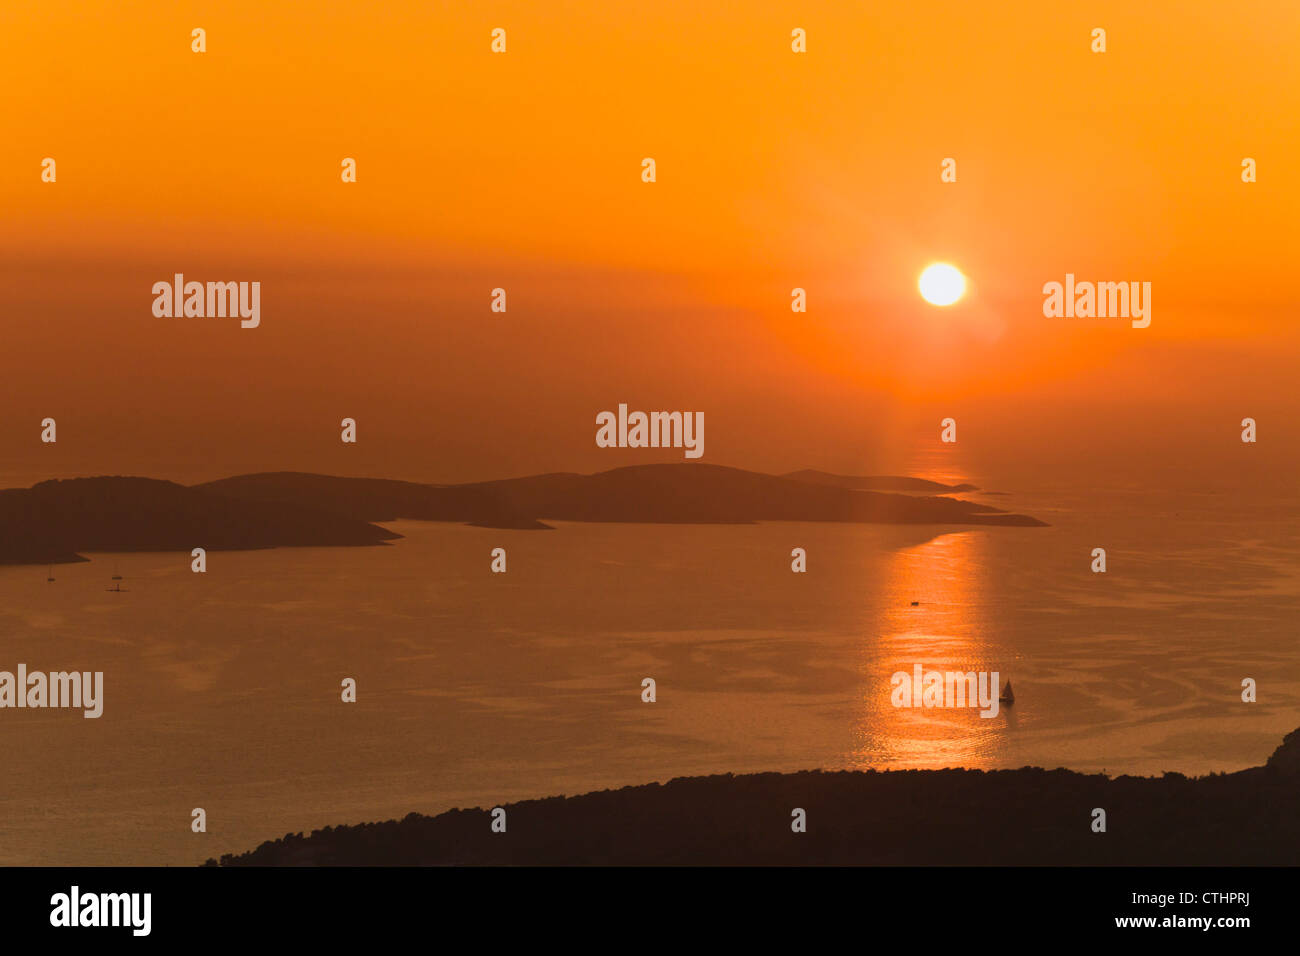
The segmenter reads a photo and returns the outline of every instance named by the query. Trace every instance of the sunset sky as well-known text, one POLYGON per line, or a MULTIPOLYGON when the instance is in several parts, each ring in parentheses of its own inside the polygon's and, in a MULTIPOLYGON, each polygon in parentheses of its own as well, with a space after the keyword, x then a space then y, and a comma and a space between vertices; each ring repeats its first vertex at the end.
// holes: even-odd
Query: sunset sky
POLYGON ((1235 5, 1219 2, 790 3, 410 2, 314 4, 270 2, 84 4, 11 0, 0 7, 0 315, 3 319, 0 485, 76 474, 133 473, 195 481, 248 471, 295 469, 449 482, 680 459, 680 452, 597 449, 595 414, 618 406, 705 412, 707 462, 760 469, 995 474, 1164 467, 1184 475, 1233 462, 1243 416, 1260 420, 1256 460, 1294 465, 1300 440, 1296 371, 1300 350, 1300 4, 1284 0, 1235 5), (1121 319, 1045 319, 1041 286, 1070 272, 1081 279, 1152 282, 1153 323, 1140 331, 1121 319), (262 326, 246 331, 233 319, 155 318, 150 287, 178 272, 193 280, 262 282, 262 326), (971 286, 957 305, 937 309, 917 297, 917 274, 936 259, 960 266, 971 286), (959 420, 958 446, 926 451, 947 415, 959 420), (58 446, 40 444, 40 420, 57 418, 58 446), (358 445, 338 441, 341 418, 358 420, 358 445), (507 289, 508 313, 489 312, 491 289, 507 289), (807 289, 808 313, 790 312, 791 288, 807 289), (358 183, 340 182, 342 158, 357 158, 358 183), (1241 182, 1242 157, 1258 161, 1258 183, 1241 182), (792 28, 807 30, 808 53, 790 52, 792 28), (956 158, 958 182, 939 182, 943 158, 956 158), (192 28, 207 30, 207 53, 190 52, 192 28), (492 28, 507 30, 507 53, 490 52, 492 28), (1090 52, 1092 28, 1107 30, 1107 53, 1090 52), (656 159, 658 182, 641 182, 642 157, 656 159), (40 181, 45 156, 57 160, 57 183, 40 181))

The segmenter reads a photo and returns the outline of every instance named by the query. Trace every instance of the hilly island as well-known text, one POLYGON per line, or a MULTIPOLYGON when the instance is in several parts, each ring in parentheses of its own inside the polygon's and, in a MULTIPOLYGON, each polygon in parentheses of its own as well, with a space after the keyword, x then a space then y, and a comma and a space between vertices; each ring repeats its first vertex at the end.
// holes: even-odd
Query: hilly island
POLYGON ((0 490, 0 564, 44 564, 80 561, 82 551, 242 550, 277 547, 381 545, 401 537, 377 523, 406 519, 455 522, 494 528, 546 530, 545 521, 718 524, 789 521, 1039 527, 1043 521, 949 496, 973 489, 905 477, 859 478, 809 471, 775 476, 715 465, 678 463, 630 466, 590 475, 559 473, 493 481, 445 485, 288 472, 250 474, 189 486, 157 479, 115 476, 44 481, 26 489, 0 490))

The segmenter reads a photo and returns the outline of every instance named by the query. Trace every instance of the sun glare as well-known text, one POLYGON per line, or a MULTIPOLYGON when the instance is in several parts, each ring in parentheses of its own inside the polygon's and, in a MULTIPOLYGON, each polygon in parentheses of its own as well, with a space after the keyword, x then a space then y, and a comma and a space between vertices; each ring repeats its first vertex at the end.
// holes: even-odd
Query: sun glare
POLYGON ((965 292, 966 280, 963 274, 954 266, 944 263, 935 263, 927 267, 920 276, 918 285, 921 296, 929 303, 939 306, 948 306, 960 299, 965 292))

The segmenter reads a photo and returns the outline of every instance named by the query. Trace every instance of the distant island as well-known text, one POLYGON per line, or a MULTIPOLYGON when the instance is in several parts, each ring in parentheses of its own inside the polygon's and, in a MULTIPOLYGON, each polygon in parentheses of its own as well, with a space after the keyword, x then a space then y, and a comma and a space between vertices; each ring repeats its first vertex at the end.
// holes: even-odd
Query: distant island
POLYGON ((979 491, 977 486, 966 483, 947 485, 932 480, 902 476, 847 476, 809 469, 786 473, 782 476, 789 479, 861 490, 913 492, 943 495, 979 491))
POLYGON ((412 813, 400 821, 333 827, 267 842, 249 852, 206 861, 208 866, 603 865, 1294 865, 1300 857, 1300 819, 1294 811, 1300 792, 1300 732, 1291 732, 1264 766, 1194 779, 1170 772, 1159 778, 1089 776, 1062 769, 798 772, 677 778, 670 782, 506 804, 506 833, 491 832, 489 808, 457 809, 432 817, 412 813), (791 832, 792 809, 806 810, 807 832, 791 832), (1092 831, 1093 808, 1106 810, 1106 833, 1092 831))
POLYGON ((380 545, 401 537, 377 524, 405 519, 459 522, 482 527, 547 530, 545 521, 739 524, 766 521, 850 522, 1040 527, 1044 522, 977 503, 936 495, 892 493, 874 489, 885 487, 951 493, 971 486, 948 486, 911 478, 858 478, 808 471, 776 477, 717 465, 677 463, 631 466, 590 475, 559 473, 494 481, 447 485, 286 472, 251 474, 186 487, 172 482, 138 477, 94 477, 40 482, 29 489, 0 490, 0 564, 39 564, 81 561, 81 551, 235 550, 290 546, 343 546, 380 545))
POLYGON ((134 477, 98 477, 48 481, 23 489, 0 490, 0 564, 51 564, 84 561, 79 551, 189 551, 196 546, 212 550, 239 550, 282 546, 377 545, 401 536, 377 526, 290 502, 276 503, 241 501, 207 493, 167 481, 134 477))
POLYGON ((888 493, 851 486, 844 483, 914 482, 922 479, 849 478, 817 472, 795 473, 818 479, 767 475, 724 466, 695 463, 633 465, 591 475, 559 473, 467 484, 435 485, 388 480, 334 477, 288 472, 247 475, 194 486, 197 490, 260 503, 300 503, 330 513, 371 522, 413 519, 465 522, 491 527, 536 527, 544 521, 735 524, 765 521, 798 521, 1045 526, 1041 521, 981 504, 946 497, 888 493))

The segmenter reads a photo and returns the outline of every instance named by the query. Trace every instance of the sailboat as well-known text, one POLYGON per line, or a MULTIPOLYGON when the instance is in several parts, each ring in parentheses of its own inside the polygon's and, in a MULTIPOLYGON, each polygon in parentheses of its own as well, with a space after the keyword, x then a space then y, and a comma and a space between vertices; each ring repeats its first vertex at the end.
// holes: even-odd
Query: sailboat
MULTIPOLYGON (((125 592, 128 589, 123 589, 120 582, 124 579, 120 574, 114 573, 111 579, 115 582, 113 587, 105 588, 106 591, 117 593, 125 592)), ((115 573, 117 569, 117 567, 115 563, 115 573)))
POLYGON ((55 579, 52 574, 52 565, 49 565, 47 573, 47 583, 54 583, 55 579))
POLYGON ((1015 699, 1011 682, 1008 680, 1001 692, 999 698, 1000 703, 1010 704, 1014 703, 1015 699))

